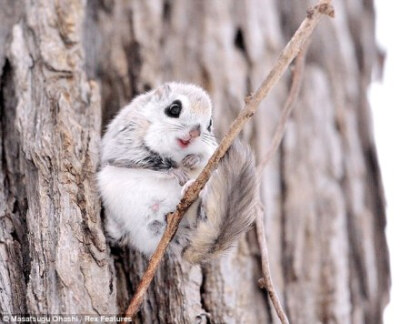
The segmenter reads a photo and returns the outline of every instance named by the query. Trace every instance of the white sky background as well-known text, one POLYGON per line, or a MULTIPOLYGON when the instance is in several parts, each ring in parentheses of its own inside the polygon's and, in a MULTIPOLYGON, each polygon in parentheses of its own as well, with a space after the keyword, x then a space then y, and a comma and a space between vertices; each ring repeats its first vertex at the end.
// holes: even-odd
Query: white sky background
POLYGON ((387 212, 387 226, 386 231, 391 261, 391 275, 392 281, 391 300, 384 314, 384 324, 400 324, 400 318, 400 49, 400 18, 398 14, 400 10, 400 1, 392 0, 375 0, 375 5, 377 17, 377 28, 376 32, 378 43, 386 52, 386 58, 383 81, 373 83, 370 89, 369 96, 373 113, 375 137, 386 198, 387 212))

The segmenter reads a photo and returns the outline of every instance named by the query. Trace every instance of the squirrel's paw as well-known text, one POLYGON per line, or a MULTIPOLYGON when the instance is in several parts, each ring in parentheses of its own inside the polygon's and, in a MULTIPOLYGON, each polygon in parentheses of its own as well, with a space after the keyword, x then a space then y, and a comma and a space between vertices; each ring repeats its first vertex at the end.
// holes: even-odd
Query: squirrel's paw
POLYGON ((195 179, 190 179, 192 180, 188 180, 185 184, 181 190, 181 197, 183 197, 188 189, 195 181, 195 179))
POLYGON ((201 156, 197 154, 188 154, 182 161, 182 165, 187 168, 191 170, 195 169, 200 163, 202 160, 201 156))
POLYGON ((168 175, 172 176, 170 177, 175 177, 178 181, 181 186, 183 186, 189 179, 188 175, 181 169, 172 168, 167 171, 168 175))

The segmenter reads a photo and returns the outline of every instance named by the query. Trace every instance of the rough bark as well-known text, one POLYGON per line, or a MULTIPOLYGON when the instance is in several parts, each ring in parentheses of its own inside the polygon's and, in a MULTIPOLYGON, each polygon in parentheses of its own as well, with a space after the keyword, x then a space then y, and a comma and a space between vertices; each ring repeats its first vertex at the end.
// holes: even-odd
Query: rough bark
POLYGON ((59 314, 100 313, 116 312, 113 284, 114 276, 111 270, 112 265, 101 226, 99 201, 95 188, 94 176, 98 159, 98 147, 101 118, 100 100, 98 86, 94 83, 89 83, 83 70, 82 25, 85 9, 80 1, 55 1, 53 5, 44 0, 32 2, 18 3, 10 1, 2 6, 20 6, 23 19, 9 27, 5 61, 1 62, 2 70, 1 97, 1 132, 2 159, 1 178, 2 182, 0 198, 2 208, 1 221, 1 313, 59 314))
MULTIPOLYGON (((194 1, 181 0, 117 1, 101 0, 77 1, 24 1, 2 0, 0 4, 0 108, 1 114, 0 161, 0 313, 111 313, 123 312, 147 263, 139 254, 123 249, 109 249, 102 231, 99 202, 94 181, 101 129, 113 115, 136 94, 167 80, 182 80, 200 84, 210 92, 215 106, 214 118, 219 135, 224 133, 242 105, 243 98, 257 86, 304 15, 309 1, 194 1)), ((263 178, 263 200, 272 274, 292 323, 379 323, 388 297, 389 276, 387 247, 384 235, 385 218, 380 178, 373 139, 366 93, 376 56, 373 1, 335 0, 336 18, 319 26, 310 45, 302 90, 279 154, 265 172, 263 178)), ((254 233, 249 233, 234 252, 213 264, 191 267, 167 257, 158 272, 136 322, 141 323, 206 323, 269 323, 277 321, 265 294, 256 284, 261 275, 258 249, 254 233)), ((243 137, 251 143, 257 156, 264 155, 287 93, 287 85, 283 82, 262 105, 257 117, 243 132, 243 137)))

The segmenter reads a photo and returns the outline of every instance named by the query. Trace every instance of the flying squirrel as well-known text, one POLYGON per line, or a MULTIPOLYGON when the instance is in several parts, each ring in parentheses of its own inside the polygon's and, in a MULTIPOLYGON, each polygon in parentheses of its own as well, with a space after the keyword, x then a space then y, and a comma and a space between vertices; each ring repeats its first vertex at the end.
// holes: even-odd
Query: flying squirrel
MULTIPOLYGON (((105 230, 112 242, 119 244, 126 244, 149 257, 155 250, 166 227, 166 215, 174 211, 187 187, 199 174, 213 153, 217 145, 212 128, 212 104, 209 96, 203 89, 192 84, 170 82, 137 97, 120 111, 108 126, 102 140, 101 149, 101 168, 97 175, 98 185, 105 210, 105 230)), ((248 230, 254 220, 256 179, 253 155, 247 146, 236 140, 221 161, 195 202, 186 213, 169 248, 191 263, 206 262, 230 249, 242 234, 248 230)))

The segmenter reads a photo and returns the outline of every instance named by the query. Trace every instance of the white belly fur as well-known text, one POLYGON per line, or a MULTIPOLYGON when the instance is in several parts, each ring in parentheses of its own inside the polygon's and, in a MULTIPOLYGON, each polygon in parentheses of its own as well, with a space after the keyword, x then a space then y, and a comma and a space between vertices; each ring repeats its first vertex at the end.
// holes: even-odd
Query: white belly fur
POLYGON ((128 240, 129 244, 145 254, 150 255, 155 249, 165 228, 161 229, 160 233, 156 233, 149 229, 149 224, 157 220, 165 225, 165 215, 174 210, 181 197, 181 187, 176 179, 170 176, 157 171, 138 169, 121 168, 110 166, 106 166, 98 173, 98 180, 100 191, 107 215, 106 226, 107 233, 114 239, 119 240, 124 234, 128 233, 128 240))

